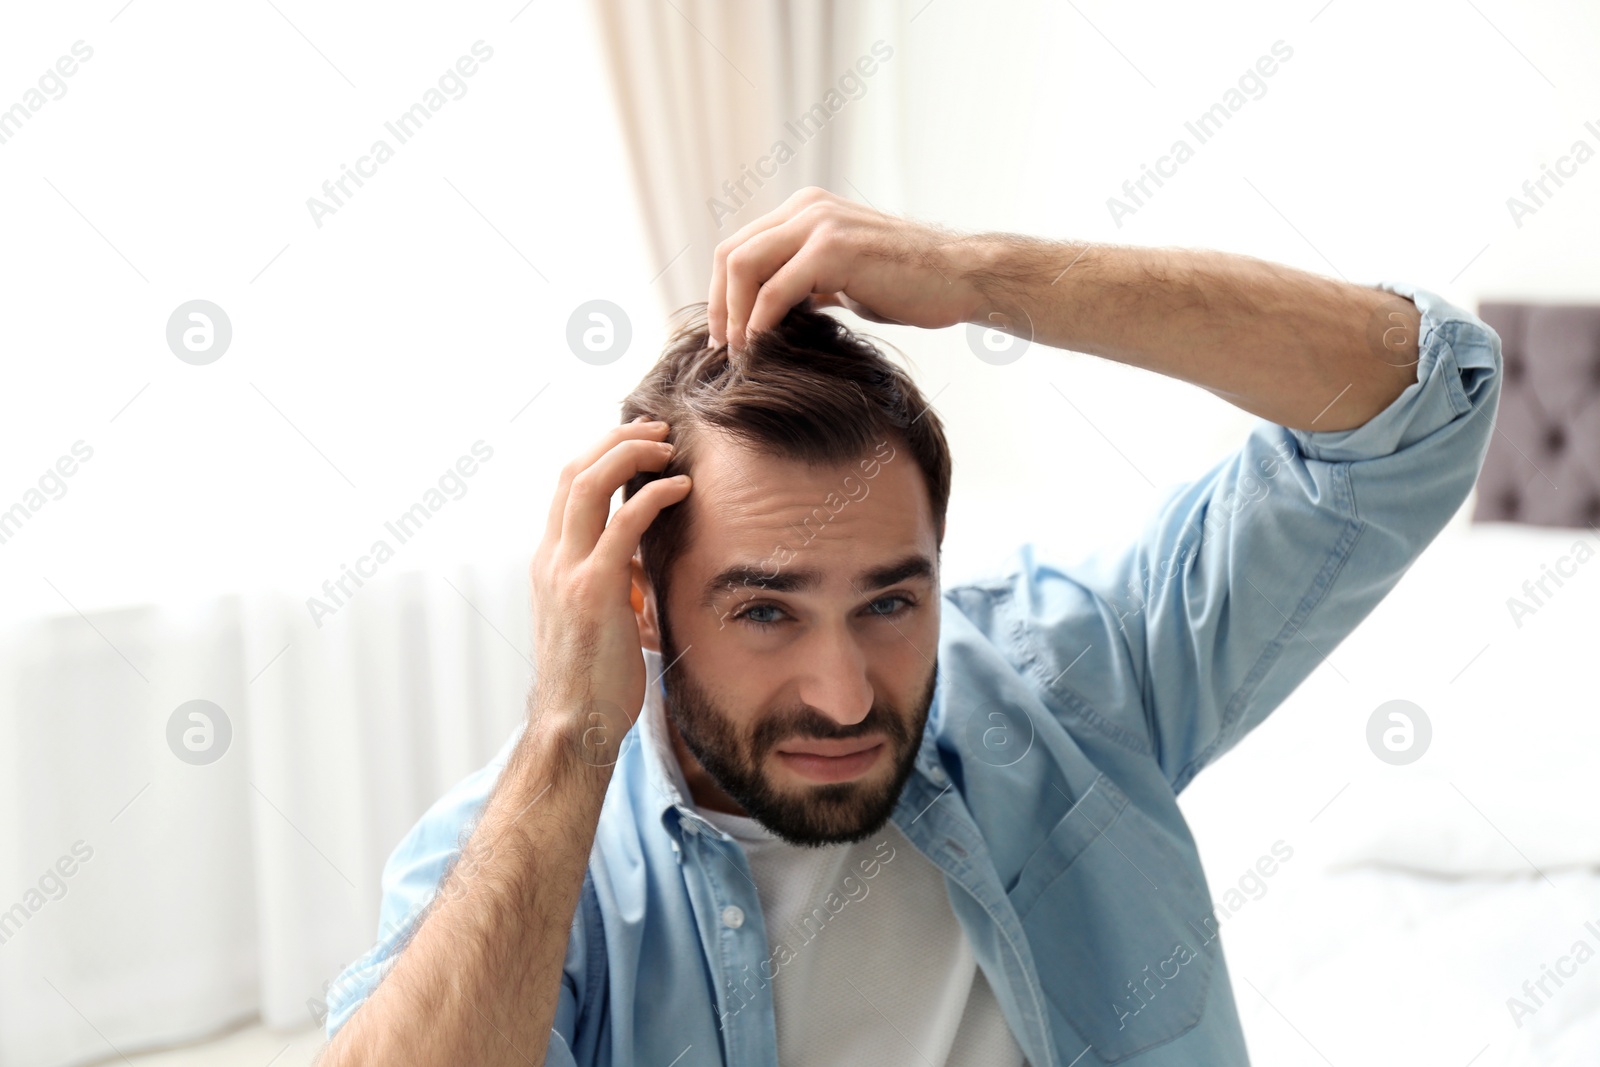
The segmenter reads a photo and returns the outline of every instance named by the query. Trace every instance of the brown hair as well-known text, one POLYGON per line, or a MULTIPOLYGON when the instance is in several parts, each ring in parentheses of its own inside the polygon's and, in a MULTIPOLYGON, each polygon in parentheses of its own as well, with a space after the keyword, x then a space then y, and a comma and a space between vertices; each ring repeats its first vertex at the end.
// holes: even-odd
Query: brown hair
MULTIPOLYGON (((951 457, 942 424, 911 377, 868 340, 829 315, 804 303, 794 306, 777 327, 757 334, 734 361, 726 345, 710 345, 704 301, 681 309, 672 317, 683 320, 665 344, 661 357, 622 403, 622 420, 666 420, 676 452, 663 472, 639 472, 623 486, 626 500, 656 478, 691 472, 703 430, 727 432, 756 453, 818 465, 840 465, 856 460, 886 438, 906 447, 924 475, 938 545, 942 546, 951 480, 951 457)), ((639 554, 665 622, 668 568, 689 542, 689 515, 681 503, 663 510, 642 536, 639 554)))

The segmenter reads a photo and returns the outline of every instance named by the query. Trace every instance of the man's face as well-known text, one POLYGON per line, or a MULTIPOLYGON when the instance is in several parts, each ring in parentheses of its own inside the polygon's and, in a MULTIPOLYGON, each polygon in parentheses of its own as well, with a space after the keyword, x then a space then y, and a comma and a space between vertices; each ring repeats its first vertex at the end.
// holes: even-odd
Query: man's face
POLYGON ((707 436, 693 471, 691 545, 672 565, 667 619, 660 620, 659 644, 665 675, 665 709, 679 760, 697 804, 748 814, 790 843, 812 845, 863 839, 884 826, 912 769, 935 688, 939 602, 937 545, 924 478, 902 442, 890 439, 849 464, 821 469, 755 455, 724 436, 707 436))

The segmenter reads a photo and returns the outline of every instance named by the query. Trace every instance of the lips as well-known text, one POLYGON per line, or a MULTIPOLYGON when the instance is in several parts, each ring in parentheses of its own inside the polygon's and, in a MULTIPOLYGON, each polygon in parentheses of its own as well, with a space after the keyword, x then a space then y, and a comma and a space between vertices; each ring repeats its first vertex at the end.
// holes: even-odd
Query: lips
POLYGON ((879 734, 870 737, 845 740, 801 742, 776 750, 777 760, 790 771, 815 783, 840 783, 857 778, 878 765, 888 750, 887 740, 879 734))
POLYGON ((838 740, 818 740, 786 744, 779 747, 777 751, 782 754, 836 758, 847 756, 866 751, 883 743, 886 739, 881 735, 873 735, 861 738, 838 740))

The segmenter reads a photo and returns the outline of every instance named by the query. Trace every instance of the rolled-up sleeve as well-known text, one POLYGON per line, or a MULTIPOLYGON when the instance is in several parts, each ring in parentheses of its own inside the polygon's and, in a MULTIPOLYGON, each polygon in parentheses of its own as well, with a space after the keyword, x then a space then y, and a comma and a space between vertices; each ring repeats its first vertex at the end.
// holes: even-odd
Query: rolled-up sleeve
POLYGON ((1131 745, 1148 746, 1176 792, 1277 708, 1376 606, 1461 507, 1477 479, 1494 427, 1501 380, 1500 338, 1482 321, 1425 289, 1384 281, 1379 287, 1413 300, 1421 314, 1417 377, 1390 405, 1358 428, 1314 433, 1260 421, 1240 448, 1201 477, 1170 492, 1133 545, 1098 552, 1076 566, 1036 560, 1029 546, 1017 576, 1029 664, 1066 713, 1131 745))

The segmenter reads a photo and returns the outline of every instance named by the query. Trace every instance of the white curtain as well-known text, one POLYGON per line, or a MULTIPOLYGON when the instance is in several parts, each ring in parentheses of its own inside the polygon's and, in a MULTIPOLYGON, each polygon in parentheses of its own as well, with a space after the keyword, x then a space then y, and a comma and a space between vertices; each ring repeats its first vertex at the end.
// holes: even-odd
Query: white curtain
POLYGON ((804 186, 817 185, 870 201, 898 198, 885 169, 894 153, 882 151, 897 112, 880 102, 901 95, 909 8, 899 4, 858 5, 831 1, 728 3, 718 0, 595 0, 599 26, 652 255, 664 270, 657 285, 669 311, 704 298, 715 245, 804 186), (876 107, 860 103, 870 95, 876 107))
POLYGON ((0 907, 13 908, 0 949, 0 1064, 61 1064, 198 1036, 257 1013, 272 1027, 308 1026, 326 980, 368 947, 375 933, 381 865, 396 841, 440 792, 487 760, 516 724, 530 677, 525 563, 411 575, 364 587, 309 640, 302 599, 268 591, 221 596, 207 602, 55 617, 11 625, 0 658, 7 818, 0 819, 0 907), (200 766, 181 761, 168 746, 167 721, 180 703, 205 699, 221 708, 233 732, 222 758, 200 766))

